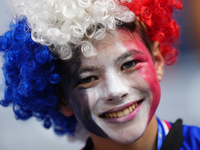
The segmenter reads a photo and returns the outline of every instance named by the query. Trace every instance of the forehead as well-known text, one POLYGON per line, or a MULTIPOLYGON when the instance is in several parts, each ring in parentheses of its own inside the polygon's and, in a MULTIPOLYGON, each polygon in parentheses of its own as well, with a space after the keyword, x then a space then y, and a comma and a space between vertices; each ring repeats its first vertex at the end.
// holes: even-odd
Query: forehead
POLYGON ((128 50, 138 49, 141 50, 147 50, 147 49, 140 36, 137 32, 138 31, 130 32, 129 30, 123 29, 117 29, 119 30, 109 33, 108 32, 106 36, 104 39, 100 41, 96 41, 92 42, 93 46, 97 49, 98 52, 97 57, 101 55, 98 54, 104 53, 104 57, 106 54, 110 56, 111 54, 113 55, 120 52, 124 52, 128 50), (111 49, 113 50, 110 50, 111 49))
POLYGON ((105 62, 109 63, 113 62, 124 53, 130 51, 137 50, 150 54, 141 39, 138 33, 135 30, 132 34, 130 31, 123 29, 117 29, 119 30, 113 32, 107 33, 106 37, 102 40, 98 41, 96 40, 91 42, 94 47, 95 47, 97 51, 97 55, 89 57, 87 57, 83 56, 79 51, 76 55, 76 56, 67 62, 69 68, 73 70, 72 72, 76 70, 74 69, 77 69, 77 64, 78 66, 78 67, 83 66, 92 65, 96 64, 97 65, 106 65, 104 64, 105 62))

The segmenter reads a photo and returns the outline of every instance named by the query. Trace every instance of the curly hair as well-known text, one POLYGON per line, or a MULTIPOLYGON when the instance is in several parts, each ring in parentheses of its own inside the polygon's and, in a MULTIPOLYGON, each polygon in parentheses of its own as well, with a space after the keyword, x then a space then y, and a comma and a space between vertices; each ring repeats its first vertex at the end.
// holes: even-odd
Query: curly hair
POLYGON ((128 8, 135 13, 135 15, 139 17, 140 21, 144 22, 147 27, 147 34, 148 38, 152 41, 157 41, 160 43, 161 53, 163 56, 167 65, 173 64, 176 60, 177 59, 178 51, 172 46, 179 37, 179 28, 176 21, 172 19, 172 15, 175 7, 177 9, 182 9, 182 5, 181 0, 133 0, 129 2, 122 3, 122 5, 124 5, 128 8))
MULTIPOLYGON (((37 1, 19 0, 21 1, 12 0, 12 5, 17 9, 15 19, 10 25, 10 30, 0 37, 0 51, 4 52, 4 56, 5 62, 3 68, 6 84, 4 99, 0 101, 1 106, 6 106, 13 105, 13 110, 17 119, 26 120, 33 116, 44 122, 44 127, 49 129, 52 125, 57 134, 61 135, 67 133, 72 135, 74 134, 77 121, 74 116, 70 117, 65 116, 59 112, 59 103, 57 93, 59 89, 59 84, 62 79, 59 63, 60 59, 69 59, 73 54, 62 50, 69 50, 70 43, 77 45, 84 41, 87 45, 82 44, 82 47, 86 47, 91 46, 89 40, 85 40, 93 30, 91 27, 88 33, 85 32, 80 36, 71 31, 73 26, 74 30, 78 32, 84 30, 86 31, 86 28, 75 30, 76 28, 74 23, 78 20, 77 19, 70 10, 75 8, 74 2, 80 9, 75 11, 81 15, 83 10, 92 16, 96 17, 95 24, 95 33, 91 36, 97 40, 103 39, 107 30, 114 30, 121 22, 132 22, 135 18, 134 13, 137 17, 137 19, 144 23, 147 31, 146 36, 152 41, 157 41, 161 43, 161 52, 165 60, 166 64, 171 64, 175 62, 178 54, 178 52, 173 46, 179 36, 179 28, 177 24, 172 18, 173 8, 182 9, 182 4, 180 0, 146 0, 118 1, 108 0, 110 1, 99 0, 93 1, 104 6, 104 18, 105 12, 109 12, 108 18, 112 16, 112 22, 104 22, 94 15, 98 14, 93 7, 89 7, 85 1, 79 0, 70 0, 71 3, 69 11, 66 7, 70 6, 64 0, 43 0, 37 1), (65 38, 69 41, 61 41, 69 32, 71 38, 65 38), (115 4, 115 10, 107 8, 108 3, 110 8, 115 4), (121 12, 122 16, 115 12, 121 12), (69 20, 73 21, 72 25, 69 21, 69 20), (32 2, 36 2, 34 6, 32 2), (55 33, 59 30, 59 34, 55 33), (56 54, 54 50, 58 50, 56 54), (57 53, 59 55, 59 59, 57 57, 57 53), (63 4, 64 1, 66 5, 63 4)), ((91 0, 86 1, 91 5, 91 0)))
POLYGON ((74 133, 76 120, 74 116, 70 117, 66 117, 58 112, 57 99, 56 91, 58 90, 58 84, 61 80, 61 75, 60 77, 58 63, 53 54, 49 50, 47 46, 44 46, 35 42, 31 38, 31 29, 27 25, 26 19, 21 19, 23 20, 18 20, 16 24, 11 23, 10 30, 5 35, 0 37, 0 50, 5 52, 4 56, 5 62, 3 68, 5 78, 6 82, 5 99, 0 101, 0 105, 7 106, 13 103, 13 110, 15 114, 17 119, 26 120, 33 116, 40 120, 44 121, 44 128, 49 128, 53 122, 54 129, 56 133, 61 134, 67 133, 72 134, 74 133))
POLYGON ((72 43, 76 45, 82 45, 81 49, 84 56, 89 57, 96 54, 96 50, 88 40, 84 40, 84 38, 89 39, 102 40, 105 36, 107 30, 115 30, 117 24, 118 24, 117 20, 128 22, 132 22, 135 18, 135 14, 126 7, 113 0, 100 0, 96 1, 86 0, 69 0, 65 1, 61 0, 42 0, 38 1, 28 0, 22 0, 18 1, 14 0, 9 0, 11 5, 13 6, 14 12, 17 17, 21 15, 26 17, 30 27, 32 29, 31 34, 32 39, 36 42, 49 46, 52 44, 57 48, 51 49, 55 54, 59 55, 61 59, 70 59, 72 56, 72 52, 68 43, 72 43))

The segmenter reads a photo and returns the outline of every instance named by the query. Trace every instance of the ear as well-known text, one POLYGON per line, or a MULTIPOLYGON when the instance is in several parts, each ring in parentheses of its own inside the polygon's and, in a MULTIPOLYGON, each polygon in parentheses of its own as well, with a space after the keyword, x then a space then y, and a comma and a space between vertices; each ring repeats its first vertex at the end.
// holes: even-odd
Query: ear
POLYGON ((72 116, 73 115, 73 111, 72 110, 65 100, 62 98, 61 98, 59 107, 59 111, 64 115, 68 117, 72 116))
POLYGON ((161 80, 162 81, 164 70, 164 60, 160 50, 160 43, 156 41, 154 41, 153 46, 153 52, 152 52, 154 59, 155 62, 155 66, 157 77, 160 83, 161 80))

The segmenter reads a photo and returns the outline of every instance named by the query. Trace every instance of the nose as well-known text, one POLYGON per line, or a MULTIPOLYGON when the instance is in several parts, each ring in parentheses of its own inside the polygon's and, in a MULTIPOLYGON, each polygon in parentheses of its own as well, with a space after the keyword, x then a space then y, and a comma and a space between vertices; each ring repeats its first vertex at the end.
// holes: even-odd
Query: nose
POLYGON ((128 96, 129 92, 129 88, 121 74, 110 72, 107 74, 106 74, 104 82, 104 94, 103 92, 104 97, 103 99, 107 102, 117 102, 122 100, 128 96))

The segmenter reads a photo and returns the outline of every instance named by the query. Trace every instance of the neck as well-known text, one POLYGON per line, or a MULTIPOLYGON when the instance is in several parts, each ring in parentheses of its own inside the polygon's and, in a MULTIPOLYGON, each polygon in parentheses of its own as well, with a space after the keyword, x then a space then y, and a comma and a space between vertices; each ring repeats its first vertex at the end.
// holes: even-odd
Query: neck
POLYGON ((105 139, 97 136, 91 133, 90 134, 92 140, 94 144, 93 150, 103 150, 101 149, 108 150, 114 150, 112 149, 119 150, 125 150, 123 149, 130 150, 156 150, 157 148, 157 120, 155 116, 155 114, 147 127, 147 128, 145 132, 140 139, 133 143, 127 144, 123 144, 117 143, 109 139, 105 139))

